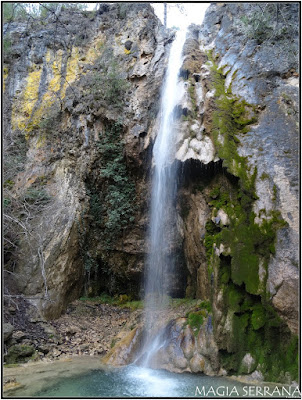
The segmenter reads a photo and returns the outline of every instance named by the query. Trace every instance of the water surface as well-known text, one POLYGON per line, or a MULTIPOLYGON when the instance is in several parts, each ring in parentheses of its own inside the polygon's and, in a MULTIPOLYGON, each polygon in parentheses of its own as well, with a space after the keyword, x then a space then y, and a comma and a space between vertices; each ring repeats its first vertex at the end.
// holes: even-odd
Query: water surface
POLYGON ((219 377, 210 377, 203 375, 192 374, 188 373, 180 374, 171 373, 167 371, 157 370, 135 366, 128 366, 123 368, 117 368, 105 370, 93 370, 82 375, 56 381, 50 388, 38 392, 34 396, 53 397, 153 397, 195 397, 196 387, 201 391, 205 388, 223 386, 230 388, 229 392, 235 385, 239 393, 243 393, 243 387, 248 385, 231 380, 231 379, 219 377))

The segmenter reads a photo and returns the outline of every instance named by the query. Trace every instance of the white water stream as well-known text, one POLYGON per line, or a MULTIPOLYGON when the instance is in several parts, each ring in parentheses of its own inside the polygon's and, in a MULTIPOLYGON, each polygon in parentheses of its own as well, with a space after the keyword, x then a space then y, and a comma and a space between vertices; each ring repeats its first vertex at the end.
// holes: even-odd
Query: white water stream
POLYGON ((152 183, 150 226, 150 251, 147 263, 147 273, 145 279, 145 327, 146 332, 144 350, 143 349, 144 359, 143 365, 147 366, 151 357, 162 345, 157 338, 153 339, 149 334, 154 326, 154 311, 163 305, 165 297, 170 294, 170 283, 175 264, 171 252, 171 228, 176 217, 175 208, 175 201, 177 190, 177 181, 175 161, 175 144, 176 126, 175 109, 178 97, 177 88, 179 72, 183 62, 182 51, 186 36, 186 30, 178 31, 171 47, 165 81, 162 93, 160 115, 160 126, 153 150, 154 169, 152 183))

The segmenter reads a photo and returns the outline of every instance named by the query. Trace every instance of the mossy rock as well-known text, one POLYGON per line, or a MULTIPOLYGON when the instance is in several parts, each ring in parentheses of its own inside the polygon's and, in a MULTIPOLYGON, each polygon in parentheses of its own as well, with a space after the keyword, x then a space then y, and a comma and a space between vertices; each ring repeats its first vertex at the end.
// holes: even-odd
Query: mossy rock
POLYGON ((18 362, 27 361, 35 352, 35 348, 31 345, 27 345, 17 344, 10 347, 6 356, 5 357, 5 362, 8 364, 14 364, 18 362))

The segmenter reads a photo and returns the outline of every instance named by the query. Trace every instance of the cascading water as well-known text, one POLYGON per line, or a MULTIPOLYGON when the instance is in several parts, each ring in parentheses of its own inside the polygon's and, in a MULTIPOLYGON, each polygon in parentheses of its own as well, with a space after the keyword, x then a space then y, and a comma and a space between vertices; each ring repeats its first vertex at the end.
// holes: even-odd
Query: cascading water
POLYGON ((163 305, 166 295, 170 294, 169 282, 174 269, 174 261, 170 251, 172 227, 176 217, 175 206, 175 198, 177 191, 177 172, 175 164, 175 146, 176 120, 175 109, 178 98, 177 86, 179 74, 182 63, 182 51, 186 36, 186 30, 178 31, 171 47, 165 82, 162 93, 161 103, 160 126, 153 150, 154 169, 152 183, 150 227, 150 251, 147 263, 147 272, 145 280, 145 333, 144 344, 142 353, 145 367, 149 364, 150 357, 159 349, 162 344, 158 337, 154 338, 150 335, 154 322, 154 311, 163 305))

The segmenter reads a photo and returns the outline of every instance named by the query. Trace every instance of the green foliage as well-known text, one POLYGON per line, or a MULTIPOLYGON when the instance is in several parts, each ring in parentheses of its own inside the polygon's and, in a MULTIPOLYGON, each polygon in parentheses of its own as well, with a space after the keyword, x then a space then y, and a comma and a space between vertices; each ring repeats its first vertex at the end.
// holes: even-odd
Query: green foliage
POLYGON ((130 296, 126 295, 114 296, 115 297, 110 296, 106 293, 103 293, 99 296, 91 298, 87 297, 82 297, 81 296, 80 301, 86 302, 94 304, 107 304, 117 306, 123 308, 128 308, 132 310, 133 311, 137 309, 141 309, 145 306, 144 305, 142 300, 131 300, 130 296))
POLYGON ((3 47, 3 51, 5 55, 9 55, 11 53, 12 45, 12 41, 10 35, 6 35, 3 39, 2 45, 3 47))
POLYGON ((207 313, 210 313, 212 309, 210 301, 206 300, 203 300, 199 305, 200 308, 205 309, 209 312, 207 313))
POLYGON ((122 129, 121 125, 116 124, 107 127, 106 131, 100 136, 97 144, 100 157, 100 177, 105 181, 101 204, 95 204, 96 197, 93 198, 93 204, 91 209, 96 219, 104 229, 102 235, 108 245, 116 238, 134 221, 135 205, 134 201, 136 196, 135 185, 127 170, 123 152, 123 144, 120 136, 122 129))
POLYGON ((89 87, 89 92, 92 93, 94 100, 99 101, 104 101, 108 105, 110 105, 117 109, 122 108, 124 104, 125 94, 129 87, 129 83, 121 71, 117 62, 114 58, 113 54, 108 54, 111 60, 110 62, 106 61, 100 66, 100 70, 96 71, 91 75, 88 83, 89 87))
POLYGON ((10 205, 11 201, 9 198, 3 198, 3 207, 6 208, 10 205))
POLYGON ((26 9, 26 4, 22 3, 4 2, 2 6, 3 8, 3 19, 4 23, 7 23, 12 22, 18 20, 20 21, 25 20, 28 14, 27 7, 26 9))
MULTIPOLYGON (((223 290, 224 306, 223 313, 231 318, 232 334, 226 340, 227 349, 221 353, 222 366, 233 373, 240 373, 242 359, 248 351, 256 359, 256 365, 261 364, 265 378, 275 381, 284 379, 280 376, 290 369, 293 373, 291 378, 296 379, 297 373, 297 364, 293 367, 286 362, 280 362, 272 351, 273 346, 277 347, 276 352, 280 358, 283 352, 295 353, 291 344, 282 342, 281 338, 291 336, 285 324, 279 318, 267 299, 266 289, 267 269, 270 258, 275 252, 275 245, 277 230, 287 226, 278 211, 270 211, 267 215, 263 209, 257 216, 253 210, 253 205, 257 197, 255 191, 255 181, 257 174, 257 168, 252 174, 249 170, 247 159, 238 154, 239 137, 247 132, 247 126, 255 121, 253 107, 233 97, 230 89, 225 92, 225 77, 215 64, 213 54, 209 54, 212 64, 212 84, 215 91, 215 104, 216 108, 213 114, 213 138, 219 156, 223 161, 223 165, 234 178, 226 180, 221 178, 208 195, 208 203, 212 209, 212 216, 217 214, 218 210, 223 209, 228 216, 230 221, 227 227, 215 224, 210 218, 206 224, 205 247, 210 272, 218 269, 218 287, 223 290), (218 257, 214 250, 214 243, 218 248, 221 243, 227 251, 227 256, 222 255, 218 257), (259 269, 260 263, 265 272, 260 283, 259 276, 259 269), (256 216, 261 219, 261 223, 255 223, 256 216)), ((266 175, 262 174, 260 179, 267 179, 266 175)))
MULTIPOLYGON (((119 272, 113 272, 110 268, 110 258, 115 248, 115 244, 135 220, 136 204, 136 190, 134 181, 128 171, 124 153, 124 145, 122 141, 122 124, 107 123, 103 132, 99 134, 99 139, 97 143, 97 163, 91 177, 86 183, 86 191, 90 198, 89 205, 89 230, 83 219, 79 224, 79 231, 81 254, 86 273, 86 293, 98 294, 104 284, 100 282, 100 276, 106 283, 106 289, 110 293, 121 293, 125 288, 124 281, 119 285, 119 272), (99 242, 98 253, 90 254, 91 240, 95 240, 96 237, 99 242), (93 281, 93 286, 89 283, 93 281)), ((122 271, 120 275, 125 279, 122 271)))
MULTIPOLYGON (((208 317, 209 313, 211 313, 211 305, 209 301, 208 300, 198 301, 195 300, 195 306, 193 310, 193 311, 187 313, 186 318, 187 316, 187 323, 192 329, 195 336, 197 336, 200 329, 200 328, 204 322, 204 318, 208 317)), ((194 302, 192 302, 193 306, 194 302)))
POLYGON ((9 364, 13 364, 17 362, 27 361, 34 353, 35 351, 33 346, 29 345, 15 344, 9 348, 7 353, 5 356, 5 362, 9 364))
POLYGON ((219 227, 210 220, 208 220, 205 227, 206 229, 205 239, 204 242, 206 250, 207 259, 210 261, 214 251, 214 245, 215 243, 217 247, 218 246, 220 242, 221 233, 219 232, 221 231, 219 227))
POLYGON ((87 6, 87 4, 83 3, 65 3, 57 2, 53 3, 43 2, 45 3, 40 3, 38 8, 36 12, 40 15, 41 18, 47 18, 47 17, 52 15, 58 11, 58 10, 60 6, 62 11, 66 10, 75 11, 81 11, 86 10, 87 6))
POLYGON ((199 311, 190 313, 189 312, 187 319, 188 317, 188 323, 190 327, 191 327, 193 331, 195 336, 197 336, 198 333, 200 328, 203 323, 203 319, 202 310, 199 311))
POLYGON ((261 180, 269 179, 270 177, 267 173, 263 172, 260 177, 261 180))
POLYGON ((260 11, 255 11, 249 14, 250 15, 245 15, 240 19, 245 33, 248 38, 257 40, 259 44, 273 35, 273 30, 274 28, 272 24, 271 16, 268 12, 263 13, 259 10, 260 11))

